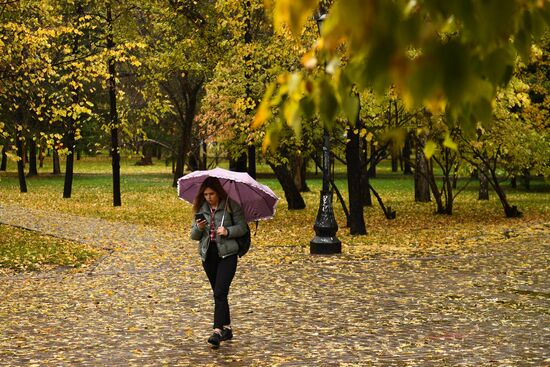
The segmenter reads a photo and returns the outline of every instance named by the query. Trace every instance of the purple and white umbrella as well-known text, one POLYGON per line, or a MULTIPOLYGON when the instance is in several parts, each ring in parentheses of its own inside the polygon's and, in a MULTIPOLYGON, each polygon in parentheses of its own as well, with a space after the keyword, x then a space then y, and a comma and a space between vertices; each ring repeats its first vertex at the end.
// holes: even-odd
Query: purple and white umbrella
POLYGON ((195 171, 188 174, 178 179, 178 197, 192 204, 204 180, 208 177, 214 177, 218 178, 222 186, 230 198, 239 204, 243 210, 246 221, 250 222, 258 220, 273 218, 276 206, 279 199, 270 188, 258 182, 245 172, 235 172, 220 168, 216 168, 211 170, 195 171))

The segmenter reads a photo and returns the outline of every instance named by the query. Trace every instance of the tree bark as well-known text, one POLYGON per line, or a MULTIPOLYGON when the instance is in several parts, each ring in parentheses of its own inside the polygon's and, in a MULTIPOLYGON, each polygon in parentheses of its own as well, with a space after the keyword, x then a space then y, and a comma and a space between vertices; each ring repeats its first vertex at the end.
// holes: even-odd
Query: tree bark
POLYGON ((489 181, 494 190, 499 198, 504 210, 506 217, 511 218, 520 217, 522 214, 516 206, 510 206, 504 191, 500 185, 496 174, 495 170, 491 169, 490 170, 491 179, 489 181))
POLYGON ((239 157, 235 158, 231 157, 230 160, 230 169, 231 171, 240 172, 247 172, 247 158, 246 154, 241 154, 239 157))
POLYGON ((207 145, 203 140, 201 143, 202 157, 200 166, 202 170, 206 170, 207 168, 207 145))
POLYGON ((17 154, 19 158, 17 163, 18 171, 18 175, 20 188, 20 192, 22 193, 26 193, 27 191, 27 187, 25 175, 25 170, 23 158, 24 156, 23 143, 19 134, 16 138, 16 140, 17 154))
POLYGON ((184 131, 182 130, 179 137, 177 145, 177 152, 174 173, 173 183, 172 187, 177 187, 177 180, 183 176, 184 170, 185 158, 187 151, 185 148, 185 141, 186 139, 184 131))
POLYGON ((417 142, 416 147, 416 151, 414 176, 415 198, 415 202, 431 202, 430 193, 430 184, 428 178, 428 168, 426 160, 424 154, 423 149, 425 144, 426 138, 425 136, 420 136, 417 142))
MULTIPOLYGON (((118 138, 118 116, 116 102, 116 72, 115 61, 112 57, 108 59, 108 69, 109 73, 108 84, 110 107, 111 148, 112 166, 113 190, 113 206, 121 206, 120 175, 120 156, 118 138)), ((111 50, 114 49, 113 23, 111 9, 111 5, 108 1, 107 10, 107 24, 108 28, 107 37, 107 49, 111 50)))
POLYGON ((376 178, 376 166, 377 164, 375 155, 376 149, 376 147, 373 139, 370 144, 370 162, 368 172, 369 178, 376 178))
POLYGON ((530 189, 530 173, 528 169, 524 169, 523 172, 522 178, 523 186, 526 191, 529 191, 530 189))
POLYGON ((358 133, 355 133, 354 128, 349 128, 347 135, 349 141, 346 145, 347 177, 348 183, 348 194, 350 209, 350 218, 349 223, 351 235, 365 235, 367 232, 365 225, 362 201, 361 178, 360 142, 358 133))
POLYGON ((392 210, 391 207, 386 207, 383 202, 382 198, 380 196, 370 184, 369 185, 369 189, 372 191, 376 198, 385 215, 386 219, 392 220, 396 218, 396 211, 392 210))
POLYGON ((306 174, 306 159, 300 154, 294 154, 292 161, 292 169, 294 180, 295 185, 300 192, 309 192, 310 190, 307 185, 305 176, 306 174))
MULTIPOLYGON (((479 187, 478 200, 489 200, 489 191, 488 172, 487 165, 484 161, 482 164, 481 170, 479 172, 479 187)), ((487 158, 487 154, 485 153, 484 155, 486 159, 487 158)))
POLYGON ((433 160, 430 159, 429 161, 425 158, 424 158, 427 166, 428 178, 429 185, 432 193, 436 202, 436 214, 445 214, 445 208, 442 199, 442 193, 439 191, 433 170, 433 160))
POLYGON ((29 171, 27 175, 29 177, 36 176, 38 175, 37 164, 37 149, 36 142, 33 138, 29 139, 29 171))
POLYGON ((44 146, 42 145, 39 150, 38 159, 39 157, 39 168, 43 168, 44 161, 45 157, 44 146))
POLYGON ((363 207, 372 206, 372 199, 369 187, 369 176, 367 170, 369 160, 368 155, 368 143, 365 138, 362 141, 361 153, 360 157, 361 161, 361 168, 360 172, 361 176, 361 202, 363 207))
POLYGON ((282 165, 276 165, 270 162, 268 162, 276 176, 283 189, 288 205, 288 210, 297 210, 305 208, 305 202, 299 191, 295 185, 292 175, 290 171, 286 166, 282 165))
POLYGON ((412 152, 412 148, 413 138, 411 133, 409 133, 406 137, 402 156, 404 161, 404 165, 403 172, 406 175, 411 175, 413 174, 412 167, 410 163, 410 157, 412 152))
POLYGON ((1 154, 1 158, 0 171, 6 171, 7 167, 7 158, 6 149, 4 145, 2 148, 1 154))
POLYGON ((399 162, 397 154, 394 151, 394 150, 392 146, 391 153, 391 168, 392 172, 398 172, 398 164, 399 162))
POLYGON ((248 148, 248 173, 252 178, 256 179, 256 147, 253 145, 249 145, 248 148))
POLYGON ((370 188, 369 190, 370 181, 368 173, 362 169, 361 174, 361 200, 363 207, 372 207, 373 205, 371 193, 370 188))
POLYGON ((139 166, 153 165, 153 157, 155 153, 155 146, 151 143, 147 141, 146 141, 142 143, 141 152, 141 156, 140 160, 135 164, 139 166))
POLYGON ((66 136, 67 146, 69 150, 68 154, 66 158, 66 166, 64 184, 63 198, 71 198, 72 192, 72 187, 74 172, 74 160, 75 142, 75 138, 73 129, 71 128, 66 136))
POLYGON ((56 148, 54 146, 52 156, 53 171, 53 174, 56 175, 61 174, 60 163, 59 154, 56 148))

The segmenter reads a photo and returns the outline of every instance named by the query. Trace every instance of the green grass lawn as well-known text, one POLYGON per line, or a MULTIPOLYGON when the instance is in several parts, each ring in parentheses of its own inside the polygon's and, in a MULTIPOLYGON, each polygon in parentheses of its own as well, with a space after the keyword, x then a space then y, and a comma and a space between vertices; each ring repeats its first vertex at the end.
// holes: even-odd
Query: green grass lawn
MULTIPOLYGON (((334 195, 334 210, 340 229, 337 235, 343 242, 345 252, 351 256, 405 255, 446 251, 458 251, 473 244, 465 244, 465 239, 484 233, 490 236, 497 236, 502 233, 503 228, 527 226, 548 221, 549 201, 549 185, 542 180, 535 180, 532 185, 532 191, 514 190, 505 185, 510 203, 517 206, 525 215, 520 219, 508 219, 504 217, 502 208, 495 194, 491 192, 489 201, 477 201, 477 182, 473 181, 457 198, 452 216, 434 214, 435 203, 414 203, 414 184, 412 178, 398 173, 392 173, 388 163, 384 162, 378 169, 378 177, 370 182, 383 199, 386 205, 397 211, 397 219, 387 221, 373 196, 374 206, 364 209, 368 236, 351 236, 345 225, 345 216, 340 204, 334 195)), ((75 173, 72 198, 62 199, 64 176, 55 176, 49 173, 51 168, 47 159, 38 177, 28 178, 28 193, 20 194, 14 162, 10 162, 7 172, 0 172, 0 204, 12 205, 47 210, 59 211, 80 215, 161 227, 181 234, 183 238, 192 219, 191 205, 177 198, 176 191, 172 186, 171 167, 159 161, 152 166, 137 166, 133 163, 138 159, 123 159, 121 166, 122 207, 112 207, 112 186, 110 161, 108 157, 85 157, 75 163, 75 173)), ((305 210, 289 211, 281 187, 275 178, 268 175, 269 167, 260 165, 258 170, 263 173, 259 181, 271 187, 280 199, 275 219, 261 222, 257 233, 253 240, 255 246, 289 246, 306 250, 314 234, 313 227, 319 204, 319 193, 321 186, 321 175, 310 171, 308 183, 311 191, 303 194, 307 206, 305 210)), ((338 173, 336 182, 343 196, 347 201, 347 186, 344 174, 338 173)), ((463 178, 458 186, 467 181, 463 178)))
POLYGON ((78 268, 82 266, 90 263, 100 255, 100 252, 87 246, 70 241, 64 240, 22 229, 0 224, 0 267, 18 270, 34 270, 45 269, 58 266, 62 266, 78 268))

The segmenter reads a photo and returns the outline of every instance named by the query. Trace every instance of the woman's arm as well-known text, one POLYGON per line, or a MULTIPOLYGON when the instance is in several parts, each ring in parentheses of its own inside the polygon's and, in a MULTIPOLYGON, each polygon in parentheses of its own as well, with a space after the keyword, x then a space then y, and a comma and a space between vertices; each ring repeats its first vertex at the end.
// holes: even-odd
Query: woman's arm
POLYGON ((232 211, 231 215, 233 220, 233 225, 227 227, 228 233, 228 238, 235 238, 243 236, 247 231, 246 221, 244 217, 244 213, 241 207, 235 202, 231 200, 230 204, 232 211))

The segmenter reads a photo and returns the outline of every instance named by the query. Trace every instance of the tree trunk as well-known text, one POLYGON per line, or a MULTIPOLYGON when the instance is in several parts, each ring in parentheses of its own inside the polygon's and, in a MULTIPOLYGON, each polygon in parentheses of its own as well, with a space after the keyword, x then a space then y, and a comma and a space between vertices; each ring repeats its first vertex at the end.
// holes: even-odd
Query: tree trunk
POLYGON ((391 153, 391 168, 392 172, 398 172, 398 164, 399 162, 397 154, 394 151, 394 150, 392 146, 391 153))
POLYGON ((29 161, 28 156, 27 142, 25 141, 26 142, 22 142, 23 154, 23 165, 26 166, 28 162, 29 161))
POLYGON ((207 145, 203 140, 201 143, 202 158, 201 159, 200 166, 201 170, 206 170, 207 168, 207 145))
POLYGON ((376 147, 373 139, 370 144, 370 162, 368 172, 369 178, 376 178, 376 166, 377 164, 375 155, 376 149, 376 147))
POLYGON ((67 146, 69 150, 66 159, 66 166, 64 183, 64 187, 63 198, 71 198, 72 192, 72 188, 74 172, 74 160, 75 142, 75 138, 73 129, 71 128, 66 136, 67 146))
POLYGON ((362 169, 361 174, 361 200, 363 207, 372 207, 373 204, 372 199, 371 192, 369 188, 370 183, 370 179, 368 173, 362 169))
POLYGON ((489 181, 494 190, 499 198, 504 210, 506 217, 511 218, 520 217, 522 214, 516 206, 510 206, 507 199, 505 193, 500 185, 495 171, 490 169, 491 178, 489 181))
POLYGON ((142 145, 141 153, 141 157, 139 161, 135 163, 137 164, 135 165, 142 166, 149 165, 153 165, 153 156, 155 152, 155 147, 149 142, 145 141, 142 145))
MULTIPOLYGON (((489 200, 489 190, 488 173, 487 164, 484 162, 479 172, 479 189, 478 200, 489 200)), ((485 156, 486 158, 486 153, 485 156)))
POLYGON ((299 191, 295 185, 292 175, 290 171, 286 166, 282 165, 277 166, 270 162, 268 162, 276 176, 283 189, 288 205, 288 210, 296 210, 305 208, 305 202, 299 191))
POLYGON ((523 186, 526 191, 529 191, 530 189, 530 173, 528 169, 524 169, 526 170, 523 170, 523 177, 522 175, 523 186))
POLYGON ((511 177, 511 187, 514 189, 518 188, 517 187, 517 179, 515 175, 511 177))
MULTIPOLYGON (((108 59, 108 66, 109 76, 108 83, 110 107, 111 148, 112 165, 113 187, 113 206, 121 206, 120 175, 120 156, 118 138, 118 118, 116 102, 116 74, 115 61, 112 57, 108 59)), ((108 28, 107 39, 107 49, 110 50, 114 49, 114 44, 113 25, 110 2, 107 6, 107 24, 108 28)))
POLYGON ((39 156, 38 154, 39 160, 39 168, 43 168, 44 161, 45 157, 45 154, 43 145, 42 145, 39 150, 39 156))
POLYGON ((256 148, 253 144, 248 147, 248 173, 252 178, 256 179, 256 148))
POLYGON ((369 188, 373 193, 379 203, 379 204, 383 211, 386 218, 387 219, 391 220, 396 218, 396 211, 392 210, 391 207, 386 207, 383 202, 382 198, 380 196, 370 184, 369 183, 369 188))
POLYGON ((242 154, 234 160, 231 156, 230 161, 230 169, 231 171, 240 172, 247 172, 247 158, 246 154, 242 154))
POLYGON ((412 168, 410 162, 410 157, 412 152, 412 148, 413 138, 411 133, 409 133, 406 137, 402 155, 404 161, 404 165, 403 172, 406 175, 412 175, 413 173, 412 168))
POLYGON ((59 154, 56 148, 54 146, 52 156, 53 171, 53 174, 56 175, 61 174, 60 163, 59 154))
POLYGON ((174 171, 173 187, 177 187, 177 180, 183 176, 186 152, 185 146, 185 136, 182 130, 179 140, 177 144, 177 153, 174 171))
POLYGON ((309 192, 311 191, 307 184, 307 170, 308 160, 305 158, 303 158, 303 163, 301 166, 301 174, 300 172, 301 181, 300 185, 301 187, 300 191, 303 192, 309 192))
POLYGON ((18 175, 20 187, 20 191, 21 193, 25 193, 27 192, 27 188, 25 174, 25 166, 23 160, 24 154, 23 143, 19 134, 16 138, 16 140, 17 154, 19 158, 17 163, 18 171, 18 175))
POLYGON ((433 170, 433 161, 431 160, 429 161, 424 157, 427 167, 428 180, 430 188, 436 202, 436 214, 445 214, 445 208, 443 204, 442 197, 442 193, 439 191, 433 170))
POLYGON ((29 177, 36 176, 38 175, 37 164, 37 150, 36 141, 32 138, 30 139, 29 140, 29 171, 27 176, 29 177))
POLYGON ((1 157, 0 171, 6 171, 7 167, 7 157, 6 150, 5 146, 2 146, 1 157))
POLYGON ((445 214, 450 215, 452 215, 453 209, 453 200, 454 202, 453 193, 453 180, 450 178, 452 177, 448 175, 444 177, 446 187, 445 196, 445 214))
POLYGON ((350 209, 350 218, 349 223, 351 235, 363 235, 367 234, 364 218, 362 201, 361 178, 360 144, 359 135, 355 133, 353 128, 349 128, 347 135, 349 141, 346 145, 347 176, 348 184, 348 193, 350 209))
POLYGON ((292 169, 294 180, 295 185, 300 192, 309 192, 310 190, 307 185, 305 176, 306 174, 306 161, 304 157, 300 154, 295 154, 292 160, 292 169))
POLYGON ((428 168, 423 149, 426 140, 425 136, 420 136, 416 145, 416 152, 414 176, 415 198, 415 202, 431 202, 430 193, 430 184, 428 178, 428 168))
POLYGON ((369 176, 367 170, 368 160, 369 162, 368 153, 368 143, 365 138, 362 141, 361 153, 360 157, 361 163, 361 168, 360 172, 361 178, 361 202, 363 207, 372 206, 372 201, 371 194, 369 188, 369 176))

